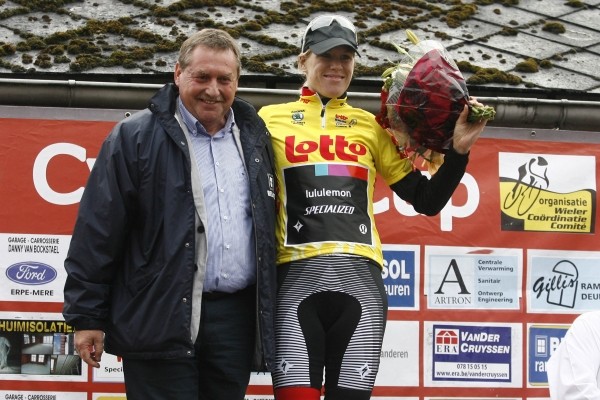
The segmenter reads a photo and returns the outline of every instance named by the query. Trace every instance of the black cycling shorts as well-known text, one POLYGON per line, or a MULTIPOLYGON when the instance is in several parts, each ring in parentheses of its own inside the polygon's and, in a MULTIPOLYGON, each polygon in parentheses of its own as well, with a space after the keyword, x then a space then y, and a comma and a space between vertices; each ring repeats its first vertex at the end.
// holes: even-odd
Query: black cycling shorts
POLYGON ((383 284, 380 267, 374 262, 366 258, 347 255, 327 255, 291 262, 278 267, 279 289, 277 299, 276 328, 276 350, 277 358, 275 370, 272 374, 275 389, 287 387, 312 387, 320 390, 325 375, 325 388, 326 398, 335 398, 334 393, 342 391, 345 395, 339 398, 369 398, 378 370, 387 314, 387 297, 383 284))

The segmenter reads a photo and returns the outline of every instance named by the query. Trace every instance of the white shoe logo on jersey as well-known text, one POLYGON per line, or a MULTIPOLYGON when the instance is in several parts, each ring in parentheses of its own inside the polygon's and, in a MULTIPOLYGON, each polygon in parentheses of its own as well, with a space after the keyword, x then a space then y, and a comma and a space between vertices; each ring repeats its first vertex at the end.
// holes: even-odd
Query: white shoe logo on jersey
POLYGON ((281 372, 282 372, 285 376, 289 370, 294 366, 293 364, 289 363, 285 360, 282 360, 279 364, 279 368, 281 372))
POLYGON ((362 379, 363 379, 371 373, 371 370, 367 362, 365 362, 365 363, 362 367, 356 368, 357 371, 361 378, 362 379))

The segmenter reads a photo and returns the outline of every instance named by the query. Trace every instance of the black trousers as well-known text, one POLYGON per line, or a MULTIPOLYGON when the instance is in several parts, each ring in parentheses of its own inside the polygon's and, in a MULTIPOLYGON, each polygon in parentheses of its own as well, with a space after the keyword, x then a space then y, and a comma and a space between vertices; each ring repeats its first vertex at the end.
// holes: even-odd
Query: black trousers
MULTIPOLYGON (((204 298, 202 303, 200 329, 195 346, 195 358, 143 360, 127 358, 123 358, 123 366, 127 400, 243 400, 249 382, 255 335, 255 289, 251 288, 231 295, 219 296, 210 299, 204 298)), ((165 323, 168 323, 168 316, 165 316, 165 323)))

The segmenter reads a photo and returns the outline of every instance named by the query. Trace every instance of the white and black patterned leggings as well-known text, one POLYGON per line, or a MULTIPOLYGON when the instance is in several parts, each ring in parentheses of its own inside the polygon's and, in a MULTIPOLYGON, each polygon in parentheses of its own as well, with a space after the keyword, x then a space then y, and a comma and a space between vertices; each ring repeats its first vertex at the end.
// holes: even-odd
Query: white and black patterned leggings
POLYGON ((356 400, 369 399, 379 367, 381 349, 387 314, 387 299, 379 266, 366 258, 343 255, 332 255, 309 258, 279 266, 279 287, 276 318, 276 340, 277 362, 273 376, 276 399, 283 400, 294 398, 319 399, 325 370, 325 400, 356 400))

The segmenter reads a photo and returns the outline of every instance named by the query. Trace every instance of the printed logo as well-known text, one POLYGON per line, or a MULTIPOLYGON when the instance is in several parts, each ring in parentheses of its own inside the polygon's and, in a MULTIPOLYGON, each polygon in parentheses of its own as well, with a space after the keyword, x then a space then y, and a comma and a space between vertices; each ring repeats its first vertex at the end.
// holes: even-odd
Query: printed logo
POLYGON ((435 335, 434 354, 441 355, 455 355, 472 353, 473 354, 506 354, 510 352, 510 347, 503 343, 505 339, 500 330, 496 331, 494 328, 478 327, 472 329, 464 328, 465 329, 447 328, 439 328, 435 330, 435 335))
POLYGON ((294 365, 288 362, 285 359, 281 361, 278 366, 280 372, 281 371, 285 376, 294 366, 294 365))
POLYGON ((511 189, 504 198, 503 205, 503 210, 508 210, 513 209, 516 214, 521 217, 525 215, 534 205, 540 195, 541 191, 547 189, 550 182, 547 176, 548 162, 544 157, 539 156, 531 158, 528 162, 521 165, 518 169, 518 178, 511 189))
POLYGON ((551 276, 547 277, 541 277, 537 279, 533 286, 533 290, 537 299, 545 294, 547 303, 563 307, 571 308, 575 307, 579 273, 577 267, 573 262, 566 260, 561 260, 553 267, 551 276))
MULTIPOLYGON (((368 192, 369 172, 368 168, 349 163, 330 163, 318 163, 284 168, 282 180, 284 184, 286 199, 296 199, 292 204, 288 202, 285 242, 286 246, 308 243, 333 242, 361 243, 371 245, 374 237, 371 233, 372 222, 368 210, 368 202, 366 198, 368 192)), ((292 136, 285 141, 289 144, 292 136)), ((299 143, 297 149, 303 146, 299 143)), ((312 141, 313 146, 318 144, 312 141)), ((297 158, 302 158, 298 153, 297 158)))
POLYGON ((397 245, 384 245, 383 257, 384 255, 382 274, 385 290, 388 296, 388 309, 400 308, 407 309, 417 309, 419 296, 418 287, 418 275, 415 271, 419 262, 419 256, 420 252, 418 246, 412 247, 397 245))
POLYGON ((595 200, 596 186, 595 170, 596 162, 595 157, 581 156, 524 154, 518 153, 499 153, 500 169, 500 197, 502 230, 511 231, 570 232, 577 233, 594 233, 594 216, 596 212, 595 200), (571 179, 576 175, 582 179, 571 179))
POLYGON ((292 123, 295 124, 304 125, 304 113, 301 111, 293 111, 292 114, 292 123))
POLYGON ((362 381, 362 379, 363 379, 369 375, 371 374, 372 370, 367 362, 365 362, 365 364, 359 367, 355 368, 362 381))
POLYGON ((335 117, 335 125, 338 127, 352 127, 357 124, 357 120, 355 119, 349 120, 347 116, 346 115, 336 114, 335 117))
POLYGON ((435 346, 434 350, 435 354, 440 354, 459 355, 459 329, 441 329, 436 331, 435 340, 435 346))
POLYGON ((364 156, 367 152, 366 146, 360 143, 356 143, 348 142, 343 135, 337 135, 334 137, 327 135, 321 135, 318 142, 310 140, 300 141, 294 136, 287 136, 285 139, 285 150, 286 158, 290 163, 307 162, 310 154, 317 151, 323 159, 329 161, 337 160, 342 161, 350 161, 354 162, 358 161, 359 156, 364 156))
MULTIPOLYGON (((482 382, 490 381, 503 382, 511 382, 513 374, 512 370, 516 360, 512 357, 518 355, 519 349, 513 352, 512 345, 512 330, 518 328, 507 326, 496 326, 486 325, 459 326, 455 325, 439 325, 433 326, 434 337, 433 348, 433 367, 431 371, 431 378, 435 381, 449 381, 482 382)), ((517 332, 515 337, 519 337, 517 332)))
POLYGON ((581 313, 585 311, 596 310, 600 308, 600 279, 598 273, 598 264, 600 260, 600 252, 567 251, 549 250, 535 250, 528 250, 529 259, 528 263, 530 267, 527 282, 529 296, 527 296, 529 310, 535 312, 581 313))
POLYGON ((29 261, 27 262, 22 262, 11 265, 6 270, 6 275, 8 279, 16 283, 27 285, 42 285, 53 281, 57 277, 57 273, 55 269, 49 265, 39 262, 29 261))
POLYGON ((268 173, 267 176, 268 180, 268 184, 269 188, 267 190, 267 195, 272 198, 275 199, 275 184, 274 175, 270 173, 268 173))
POLYGON ((568 329, 567 325, 563 326, 549 325, 533 325, 529 328, 528 369, 528 380, 531 385, 538 386, 544 386, 548 383, 546 371, 547 371, 547 362, 557 349, 561 341, 568 329))

